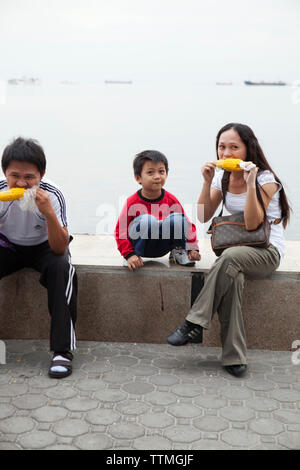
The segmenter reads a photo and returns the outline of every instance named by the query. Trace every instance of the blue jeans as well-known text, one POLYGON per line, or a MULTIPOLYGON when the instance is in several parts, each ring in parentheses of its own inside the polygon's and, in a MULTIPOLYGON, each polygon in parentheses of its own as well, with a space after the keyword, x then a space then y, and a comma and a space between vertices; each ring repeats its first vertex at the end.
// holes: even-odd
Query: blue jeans
POLYGON ((180 213, 173 213, 163 220, 158 220, 153 216, 149 214, 144 214, 137 217, 132 221, 129 227, 129 238, 134 247, 135 252, 138 256, 155 258, 154 257, 162 257, 174 248, 174 246, 179 246, 185 249, 186 243, 186 234, 188 225, 184 214, 180 213))

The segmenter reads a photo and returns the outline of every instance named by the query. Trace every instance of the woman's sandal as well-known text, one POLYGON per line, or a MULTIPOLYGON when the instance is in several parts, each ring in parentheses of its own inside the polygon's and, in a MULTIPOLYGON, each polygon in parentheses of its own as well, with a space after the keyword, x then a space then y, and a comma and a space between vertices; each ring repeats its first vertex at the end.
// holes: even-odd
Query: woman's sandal
POLYGON ((54 352, 50 367, 48 373, 51 378, 64 378, 68 376, 72 373, 72 364, 73 354, 70 352, 64 352, 62 353, 58 352, 54 352), (56 368, 58 368, 63 370, 54 370, 52 369, 56 368), (58 359, 54 359, 59 356, 61 357, 58 359))

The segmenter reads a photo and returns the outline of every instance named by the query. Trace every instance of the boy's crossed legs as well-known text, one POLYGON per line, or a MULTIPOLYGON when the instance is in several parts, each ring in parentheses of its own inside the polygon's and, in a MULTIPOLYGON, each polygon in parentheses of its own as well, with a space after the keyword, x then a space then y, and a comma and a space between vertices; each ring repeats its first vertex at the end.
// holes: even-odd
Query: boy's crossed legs
POLYGON ((193 266, 196 262, 189 260, 186 251, 186 236, 188 224, 184 214, 180 213, 172 213, 163 220, 159 220, 155 217, 149 214, 144 214, 137 217, 132 221, 129 227, 129 238, 134 247, 136 255, 142 257, 147 257, 152 258, 161 257, 170 252, 170 261, 177 262, 186 266, 193 266))

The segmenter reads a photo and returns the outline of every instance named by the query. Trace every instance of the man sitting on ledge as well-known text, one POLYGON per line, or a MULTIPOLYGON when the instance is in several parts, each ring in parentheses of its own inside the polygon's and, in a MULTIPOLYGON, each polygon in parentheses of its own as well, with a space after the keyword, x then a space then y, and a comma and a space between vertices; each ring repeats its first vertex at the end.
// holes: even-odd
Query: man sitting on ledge
POLYGON ((72 355, 71 350, 75 349, 75 336, 74 329, 77 313, 77 279, 75 270, 70 261, 70 254, 68 248, 70 239, 67 226, 65 199, 63 195, 56 185, 45 179, 46 161, 44 151, 37 141, 19 137, 4 149, 2 160, 2 168, 5 178, 0 178, 0 279, 25 267, 30 267, 41 273, 40 282, 48 290, 48 306, 51 317, 50 350, 54 352, 53 358, 49 370, 49 376, 55 378, 64 378, 72 373, 72 355), (12 188, 25 188, 24 196, 17 200, 10 194, 12 188))

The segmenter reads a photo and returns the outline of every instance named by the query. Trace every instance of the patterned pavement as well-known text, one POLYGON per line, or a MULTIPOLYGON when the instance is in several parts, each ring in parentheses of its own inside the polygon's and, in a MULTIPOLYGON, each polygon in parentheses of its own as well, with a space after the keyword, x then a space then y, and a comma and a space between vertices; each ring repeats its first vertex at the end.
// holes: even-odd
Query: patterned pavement
POLYGON ((78 342, 73 363, 73 373, 70 377, 60 380, 48 378, 47 374, 50 358, 47 341, 23 340, 6 340, 6 364, 0 365, 0 450, 51 449, 143 450, 192 451, 207 449, 300 449, 300 363, 300 354, 292 356, 292 352, 265 351, 249 350, 248 355, 248 371, 243 378, 231 377, 220 365, 220 349, 191 345, 176 347, 162 344, 78 342))

